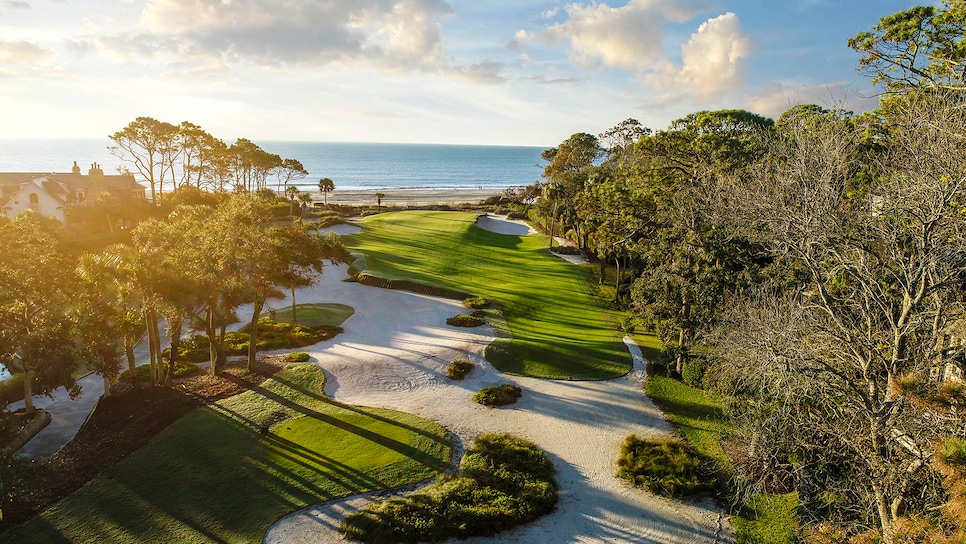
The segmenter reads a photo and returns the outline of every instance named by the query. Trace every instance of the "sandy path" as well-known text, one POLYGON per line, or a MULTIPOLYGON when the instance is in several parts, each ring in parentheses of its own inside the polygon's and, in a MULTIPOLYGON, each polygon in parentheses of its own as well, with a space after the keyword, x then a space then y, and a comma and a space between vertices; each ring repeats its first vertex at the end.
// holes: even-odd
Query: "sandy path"
MULTIPOLYGON (((614 478, 616 456, 622 439, 631 432, 643 436, 666 435, 670 431, 664 416, 642 393, 643 363, 638 350, 634 370, 624 377, 602 382, 551 381, 501 375, 482 358, 481 351, 494 334, 488 326, 472 330, 445 326, 445 318, 463 311, 458 302, 343 282, 345 267, 328 267, 320 285, 299 291, 298 302, 333 302, 351 305, 357 312, 342 325, 347 332, 307 350, 328 374, 327 393, 341 402, 398 409, 441 423, 465 445, 482 432, 511 432, 535 442, 548 453, 557 470, 561 498, 556 511, 534 523, 494 538, 474 538, 466 542, 575 543, 608 542, 653 543, 706 543, 734 541, 726 519, 713 505, 672 502, 631 488, 614 478), (512 381, 523 389, 523 396, 516 405, 492 410, 472 402, 471 395, 483 386, 512 381), (478 364, 472 375, 460 383, 445 378, 445 366, 458 355, 478 364)), ((354 497, 308 507, 278 521, 264 536, 267 543, 313 543, 341 541, 337 526, 344 515, 366 505, 367 498, 354 497)))

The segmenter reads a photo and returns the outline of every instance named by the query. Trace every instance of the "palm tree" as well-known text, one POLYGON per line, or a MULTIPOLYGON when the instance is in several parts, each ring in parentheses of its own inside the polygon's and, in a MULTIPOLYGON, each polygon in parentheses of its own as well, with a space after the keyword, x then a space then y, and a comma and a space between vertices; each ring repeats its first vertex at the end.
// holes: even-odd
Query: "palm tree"
POLYGON ((381 207, 381 203, 382 199, 386 196, 385 193, 379 192, 378 191, 375 195, 377 199, 377 207, 381 207))
POLYGON ((305 210, 312 204, 312 195, 308 192, 298 192, 297 197, 301 204, 301 212, 299 218, 300 224, 305 214, 305 210))
POLYGON ((327 196, 328 192, 334 191, 335 186, 333 180, 330 178, 327 177, 320 179, 318 186, 324 197, 324 204, 327 208, 327 196))
POLYGON ((289 215, 294 217, 294 205, 298 197, 299 191, 297 187, 293 186, 288 186, 290 187, 286 187, 285 192, 286 196, 290 199, 290 211, 289 215))

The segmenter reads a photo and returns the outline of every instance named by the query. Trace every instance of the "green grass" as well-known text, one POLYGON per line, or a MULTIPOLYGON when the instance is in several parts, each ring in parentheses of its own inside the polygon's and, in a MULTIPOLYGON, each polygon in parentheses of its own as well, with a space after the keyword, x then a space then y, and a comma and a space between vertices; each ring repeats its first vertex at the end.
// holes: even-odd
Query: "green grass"
POLYGON ((303 325, 312 327, 329 326, 333 327, 340 325, 356 311, 350 306, 332 303, 315 303, 313 304, 297 304, 295 308, 295 316, 297 320, 292 320, 292 306, 287 306, 274 309, 275 321, 303 325))
POLYGON ((625 374, 630 368, 630 357, 612 323, 616 320, 587 293, 582 283, 580 268, 547 253, 547 237, 540 235, 522 237, 492 233, 473 226, 476 213, 410 211, 382 214, 362 219, 363 231, 345 238, 347 246, 364 253, 369 270, 394 278, 404 278, 474 293, 500 302, 512 338, 506 356, 490 359, 503 372, 548 378, 603 379, 625 374))
POLYGON ((107 542, 118 543, 163 542, 260 542, 269 525, 285 514, 312 503, 371 490, 389 488, 426 479, 448 467, 451 452, 449 435, 438 425, 414 416, 390 410, 344 406, 328 400, 321 391, 325 380, 322 370, 311 364, 293 365, 255 389, 194 411, 167 428, 146 447, 113 466, 77 492, 23 526, 0 535, 1 543, 107 542), (263 435, 259 432, 264 426, 272 430, 263 435))
POLYGON ((342 525, 343 532, 351 538, 371 543, 394 542, 440 542, 450 537, 465 538, 472 536, 492 535, 534 519, 553 511, 558 499, 556 482, 553 476, 554 468, 544 452, 531 442, 508 434, 485 434, 478 437, 461 462, 461 474, 441 476, 431 485, 407 497, 390 499, 349 515, 342 525))
MULTIPOLYGON (((725 478, 734 477, 735 471, 720 444, 733 430, 722 410, 722 404, 700 389, 693 388, 666 376, 649 374, 646 390, 647 395, 662 409, 688 442, 701 454, 714 460, 725 478)), ((793 510, 797 504, 797 493, 782 495, 758 495, 731 515, 731 522, 735 530, 738 543, 759 544, 786 544, 795 541, 797 525, 793 510)), ((660 356, 659 340, 652 336, 639 334, 634 336, 648 358, 660 356)))

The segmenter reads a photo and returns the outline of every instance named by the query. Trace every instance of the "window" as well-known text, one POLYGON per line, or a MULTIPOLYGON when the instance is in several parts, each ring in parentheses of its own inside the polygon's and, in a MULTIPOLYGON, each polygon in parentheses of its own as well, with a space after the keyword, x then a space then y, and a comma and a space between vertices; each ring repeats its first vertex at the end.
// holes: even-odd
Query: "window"
POLYGON ((30 209, 32 209, 39 212, 40 210, 39 195, 32 193, 29 196, 29 203, 30 209))

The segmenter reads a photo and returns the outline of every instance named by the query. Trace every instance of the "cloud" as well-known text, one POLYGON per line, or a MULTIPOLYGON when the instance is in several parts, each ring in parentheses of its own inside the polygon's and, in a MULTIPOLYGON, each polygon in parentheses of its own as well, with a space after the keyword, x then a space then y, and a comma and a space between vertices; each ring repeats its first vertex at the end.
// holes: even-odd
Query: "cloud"
POLYGON ((52 50, 43 48, 33 43, 25 41, 0 41, 0 64, 28 66, 50 64, 53 60, 55 55, 52 50))
POLYGON ((870 111, 878 106, 878 98, 874 96, 863 96, 854 91, 848 82, 840 81, 820 85, 786 84, 779 82, 771 82, 759 90, 756 94, 744 98, 744 105, 748 110, 776 119, 784 112, 794 106, 802 104, 816 104, 829 109, 842 109, 859 112, 870 111))
POLYGON ((28 3, 24 1, 12 0, 4 0, 0 2, 0 11, 5 11, 26 10, 32 8, 28 3))
POLYGON ((696 95, 702 98, 708 98, 722 92, 738 89, 743 85, 742 60, 749 56, 753 48, 752 41, 745 33, 736 15, 729 12, 718 17, 710 19, 701 25, 686 44, 681 47, 683 64, 676 78, 678 82, 693 89, 696 95))
POLYGON ((160 38, 177 39, 184 44, 181 48, 184 54, 217 55, 231 62, 247 62, 285 66, 306 66, 369 61, 389 67, 439 66, 445 59, 438 18, 454 14, 453 9, 443 0, 335 0, 324 2, 311 0, 147 0, 139 25, 143 33, 160 38))
POLYGON ((715 7, 711 0, 630 0, 625 6, 614 7, 601 3, 571 4, 566 7, 567 19, 534 32, 519 31, 507 45, 512 51, 533 44, 555 47, 562 43, 568 43, 572 63, 577 67, 634 71, 646 85, 663 91, 688 92, 699 98, 708 98, 740 87, 743 83, 742 62, 752 53, 753 45, 734 13, 728 13, 706 20, 681 47, 681 60, 676 62, 665 48, 665 25, 686 23, 715 7))

